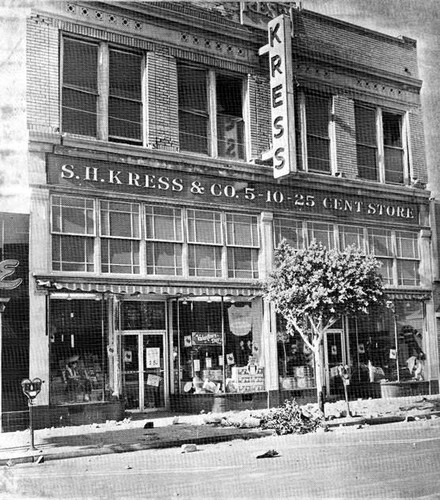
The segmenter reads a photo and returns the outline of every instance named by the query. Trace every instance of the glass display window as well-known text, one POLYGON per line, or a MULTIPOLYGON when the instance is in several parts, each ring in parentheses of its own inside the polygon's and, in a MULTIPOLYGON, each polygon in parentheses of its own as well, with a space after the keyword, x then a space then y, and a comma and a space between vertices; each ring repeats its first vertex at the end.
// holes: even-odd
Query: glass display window
POLYGON ((207 299, 197 299, 174 302, 173 307, 174 393, 189 394, 242 393, 264 391, 264 369, 260 360, 261 322, 261 305, 251 301, 225 301, 218 297, 207 299))
POLYGON ((49 388, 51 404, 68 404, 104 401, 109 394, 108 381, 108 367, 106 351, 106 344, 107 332, 104 325, 103 319, 106 315, 107 306, 105 302, 93 300, 92 295, 90 300, 80 300, 70 297, 66 300, 51 299, 49 319, 50 329, 50 347, 49 351, 50 369, 50 384, 49 388))

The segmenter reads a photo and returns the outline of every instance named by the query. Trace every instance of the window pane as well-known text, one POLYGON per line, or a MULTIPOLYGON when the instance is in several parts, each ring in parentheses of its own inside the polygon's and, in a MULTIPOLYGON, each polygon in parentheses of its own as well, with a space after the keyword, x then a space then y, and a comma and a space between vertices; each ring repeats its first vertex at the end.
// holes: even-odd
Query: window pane
POLYGON ((373 147, 377 147, 376 132, 376 110, 367 108, 360 106, 355 106, 355 116, 356 138, 357 143, 364 145, 368 145, 373 147))
POLYGON ((404 258, 410 258, 417 259, 419 258, 418 245, 418 235, 417 233, 402 231, 396 231, 397 256, 404 258))
POLYGON ((204 246, 198 245, 191 245, 189 248, 189 272, 190 276, 200 276, 221 277, 221 248, 219 247, 204 246))
POLYGON ((111 96, 116 96, 141 101, 141 72, 142 56, 136 54, 113 50, 110 50, 109 71, 109 90, 111 96))
POLYGON ((169 241, 182 241, 181 218, 181 210, 172 208, 147 206, 146 209, 146 222, 147 226, 146 231, 146 239, 153 239, 169 241))
POLYGON ((242 118, 242 94, 243 84, 242 79, 225 75, 216 75, 216 87, 217 109, 218 113, 242 118))
POLYGON ((163 330, 166 326, 165 302, 158 302, 132 301, 124 300, 121 304, 121 308, 122 330, 163 330))
POLYGON ((227 244, 237 246, 258 247, 259 245, 258 227, 257 222, 258 220, 256 216, 252 216, 232 214, 227 214, 226 218, 227 222, 227 244))
POLYGON ((232 278, 251 279, 258 279, 258 251, 254 249, 242 248, 228 248, 228 277, 232 278))
POLYGON ((181 150, 204 154, 208 154, 208 120, 207 116, 199 115, 190 112, 180 111, 179 114, 179 138, 181 150))
POLYGON ((97 64, 98 46, 77 40, 65 38, 63 46, 63 85, 66 85, 96 93, 97 89, 97 64))
POLYGON ((54 235, 52 239, 52 264, 53 270, 62 271, 94 272, 93 260, 94 256, 94 243, 93 238, 89 238, 70 236, 58 236, 54 235))
POLYGON ((320 97, 313 95, 306 95, 306 118, 307 134, 328 138, 329 134, 328 128, 330 120, 330 103, 328 98, 320 97))
POLYGON ((310 171, 325 172, 330 172, 330 151, 329 153, 330 141, 327 139, 323 139, 315 137, 308 136, 307 141, 307 150, 308 168, 310 171))
POLYGON ((364 236, 363 229, 358 227, 350 226, 339 226, 339 233, 340 249, 342 250, 351 245, 354 245, 362 250, 364 249, 364 236))
POLYGON ((380 229, 372 230, 372 229, 368 231, 370 252, 376 256, 392 256, 391 231, 389 230, 378 230, 380 229))
POLYGON ((404 180, 403 171, 403 151, 400 149, 396 149, 385 147, 384 151, 385 161, 385 180, 386 182, 402 184, 404 180))
POLYGON ((401 116, 399 115, 383 112, 383 125, 384 145, 389 146, 401 148, 402 147, 401 128, 401 116))
POLYGON ((412 261, 398 260, 397 263, 398 285, 409 286, 417 286, 420 284, 419 273, 419 261, 412 261))
POLYGON ((92 200, 83 198, 64 197, 54 196, 52 199, 52 231, 55 232, 88 235, 94 235, 94 205, 92 200))
POLYGON ((139 238, 139 205, 134 204, 111 202, 101 202, 101 234, 105 236, 110 236, 132 238, 139 238))
POLYGON ((70 89, 64 88, 62 100, 62 123, 63 131, 76 134, 91 136, 95 137, 97 133, 97 127, 96 123, 97 113, 96 105, 97 101, 97 96, 92 94, 85 93, 70 89))
POLYGON ((357 153, 358 173, 359 177, 364 179, 377 181, 378 177, 377 160, 376 149, 368 146, 364 146, 357 144, 357 153))
POLYGON ((302 228, 302 224, 300 221, 296 221, 288 219, 280 218, 275 218, 273 223, 274 227, 274 239, 275 247, 279 245, 282 240, 285 239, 289 245, 296 249, 302 248, 303 244, 302 228))
POLYGON ((221 218, 219 213, 199 210, 188 210, 188 241, 192 243, 205 243, 220 244, 222 243, 221 230, 221 218))
POLYGON ((131 139, 137 142, 141 142, 142 138, 141 130, 142 112, 142 107, 141 103, 109 97, 109 138, 122 138, 131 139))
POLYGON ((76 40, 65 38, 63 46, 63 78, 62 101, 62 123, 63 131, 79 134, 92 136, 96 136, 96 123, 97 111, 96 107, 97 99, 97 62, 98 46, 76 40))
POLYGON ((393 284, 393 274, 392 270, 393 266, 393 262, 392 259, 377 258, 377 259, 381 264, 381 266, 378 271, 382 275, 384 284, 393 284))
POLYGON ((242 119, 223 115, 219 115, 217 118, 218 152, 218 156, 234 159, 244 159, 244 123, 242 119))
POLYGON ((333 226, 330 224, 308 223, 308 232, 309 244, 314 240, 321 244, 328 249, 334 248, 334 237, 333 226))
POLYGON ((139 274, 140 270, 139 263, 139 242, 127 240, 106 240, 101 241, 101 252, 102 264, 101 269, 103 273, 120 273, 139 274))
POLYGON ((182 275, 182 250, 181 245, 172 243, 147 243, 147 251, 146 255, 147 261, 147 274, 181 275, 182 275))
POLYGON ((184 66, 178 66, 178 89, 179 109, 207 112, 207 74, 206 70, 184 66))

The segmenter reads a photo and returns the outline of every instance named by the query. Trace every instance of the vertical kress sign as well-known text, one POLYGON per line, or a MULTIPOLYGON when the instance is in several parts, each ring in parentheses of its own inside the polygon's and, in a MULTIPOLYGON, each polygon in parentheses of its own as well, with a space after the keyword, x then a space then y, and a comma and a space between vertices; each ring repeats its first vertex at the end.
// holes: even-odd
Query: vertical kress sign
POLYGON ((268 51, 270 71, 270 92, 272 127, 272 134, 274 178, 279 178, 297 170, 296 159, 295 134, 295 122, 293 91, 291 20, 287 15, 281 15, 268 22, 268 33, 269 43, 260 50, 260 54, 268 51))

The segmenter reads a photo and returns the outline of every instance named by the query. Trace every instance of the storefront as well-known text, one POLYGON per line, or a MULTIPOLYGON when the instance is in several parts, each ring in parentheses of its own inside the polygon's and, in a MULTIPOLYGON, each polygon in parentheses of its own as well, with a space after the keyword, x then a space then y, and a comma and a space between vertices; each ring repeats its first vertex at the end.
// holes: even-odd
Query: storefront
POLYGON ((48 245, 51 249, 52 273, 34 274, 37 293, 46 297, 49 369, 49 405, 53 408, 80 405, 116 404, 130 411, 146 411, 166 408, 191 412, 263 407, 292 396, 301 401, 316 400, 314 359, 299 337, 288 337, 281 320, 263 299, 259 281, 271 271, 275 246, 284 238, 297 249, 315 239, 332 248, 341 248, 354 243, 372 253, 382 262, 381 272, 393 306, 384 313, 358 318, 342 318, 324 338, 326 397, 340 397, 343 393, 336 366, 347 363, 352 369, 352 397, 378 397, 392 383, 419 382, 416 389, 428 393, 436 372, 436 351, 429 339, 431 298, 426 269, 429 258, 429 238, 424 199, 379 196, 367 192, 352 194, 347 187, 334 188, 330 196, 331 179, 312 189, 306 182, 280 186, 266 179, 246 176, 231 181, 203 173, 132 166, 123 169, 119 163, 54 155, 48 158, 49 179, 53 187, 49 196, 50 226, 48 245), (76 374, 76 382, 69 380, 71 370, 76 374))

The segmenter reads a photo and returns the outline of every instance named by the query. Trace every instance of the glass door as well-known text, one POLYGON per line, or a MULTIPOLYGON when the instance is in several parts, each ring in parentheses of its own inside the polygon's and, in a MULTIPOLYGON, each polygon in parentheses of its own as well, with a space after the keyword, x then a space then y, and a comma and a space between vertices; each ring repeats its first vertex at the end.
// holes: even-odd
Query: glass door
POLYGON ((149 334, 142 334, 143 352, 143 377, 140 377, 140 383, 143 388, 143 409, 150 409, 161 408, 165 407, 165 398, 164 389, 165 385, 164 356, 164 348, 163 335, 159 334, 149 334))
POLYGON ((143 411, 150 409, 165 408, 168 396, 168 373, 166 333, 167 329, 166 316, 166 303, 159 301, 127 300, 122 302, 120 310, 120 366, 122 393, 126 399, 127 409, 143 411))
POLYGON ((139 356, 139 334, 125 334, 121 336, 121 372, 122 392, 126 400, 126 405, 127 409, 141 409, 140 390, 141 360, 141 356, 139 356))

